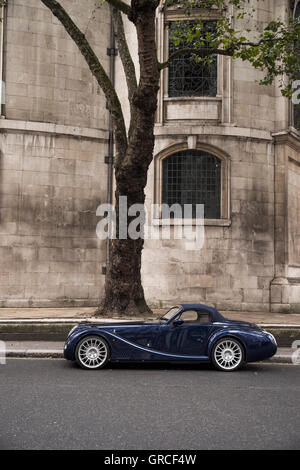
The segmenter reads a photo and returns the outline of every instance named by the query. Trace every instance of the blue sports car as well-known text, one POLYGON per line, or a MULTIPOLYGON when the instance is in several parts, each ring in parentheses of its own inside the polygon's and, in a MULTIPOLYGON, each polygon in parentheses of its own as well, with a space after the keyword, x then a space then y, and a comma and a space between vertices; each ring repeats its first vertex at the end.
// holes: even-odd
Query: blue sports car
POLYGON ((69 360, 77 362, 83 369, 98 369, 104 367, 107 362, 150 362, 182 362, 207 363, 212 362, 217 369, 224 371, 234 371, 241 367, 243 363, 264 360, 274 355, 278 349, 274 336, 254 324, 242 321, 234 321, 223 317, 215 308, 199 304, 183 304, 172 308, 165 314, 156 320, 133 322, 135 321, 100 323, 81 323, 71 330, 66 341, 64 349, 64 357, 69 360))

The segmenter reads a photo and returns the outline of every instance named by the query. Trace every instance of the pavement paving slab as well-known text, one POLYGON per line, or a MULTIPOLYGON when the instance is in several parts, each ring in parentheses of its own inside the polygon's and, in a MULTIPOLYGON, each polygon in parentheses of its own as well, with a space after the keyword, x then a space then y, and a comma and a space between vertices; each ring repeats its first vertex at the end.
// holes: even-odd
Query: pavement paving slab
POLYGON ((0 320, 17 319, 47 319, 51 318, 55 319, 66 318, 83 318, 92 316, 95 310, 95 307, 91 307, 71 308, 67 307, 63 308, 34 308, 0 308, 0 320))
MULTIPOLYGON (((50 320, 83 320, 89 318, 95 319, 94 318, 95 307, 76 307, 74 308, 68 307, 62 308, 0 308, 0 321, 11 320, 37 320, 41 319, 50 320)), ((240 320, 253 322, 259 324, 293 325, 300 326, 300 314, 292 313, 287 314, 283 313, 257 312, 247 312, 225 311, 220 311, 224 316, 236 320, 240 320)), ((167 308, 161 309, 154 309, 152 319, 160 316, 168 310, 167 308)), ((109 317, 102 320, 110 321, 109 317)), ((125 320, 126 316, 121 318, 125 320)))

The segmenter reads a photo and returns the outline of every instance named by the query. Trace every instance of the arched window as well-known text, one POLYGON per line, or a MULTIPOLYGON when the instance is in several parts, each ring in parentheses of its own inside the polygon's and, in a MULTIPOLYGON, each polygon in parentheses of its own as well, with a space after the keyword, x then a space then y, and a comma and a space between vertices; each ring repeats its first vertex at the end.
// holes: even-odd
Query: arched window
MULTIPOLYGON (((300 104, 294 104, 293 107, 293 119, 294 127, 298 129, 300 129, 300 104)), ((300 2, 298 2, 295 9, 295 13, 294 18, 296 19, 300 19, 300 2)), ((300 42, 298 48, 300 54, 300 42)), ((300 80, 300 70, 299 73, 299 77, 298 77, 300 80)))
POLYGON ((205 151, 197 150, 184 150, 173 154, 165 158, 162 162, 162 203, 169 206, 176 204, 180 204, 184 215, 184 204, 192 204, 193 208, 193 218, 196 218, 196 204, 204 204, 204 218, 209 219, 217 219, 221 218, 221 160, 216 156, 205 151))

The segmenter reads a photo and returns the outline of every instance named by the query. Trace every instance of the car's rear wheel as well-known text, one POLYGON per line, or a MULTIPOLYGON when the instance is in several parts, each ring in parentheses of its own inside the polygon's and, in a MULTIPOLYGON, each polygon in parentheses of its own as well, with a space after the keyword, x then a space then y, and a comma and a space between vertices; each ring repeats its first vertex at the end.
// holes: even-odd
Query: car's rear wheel
POLYGON ((80 365, 79 366, 85 369, 99 369, 105 366, 109 359, 110 354, 109 347, 107 343, 102 337, 98 336, 88 336, 80 340, 76 348, 75 355, 76 362, 80 365))
POLYGON ((214 345, 211 358, 214 365, 217 369, 228 372, 237 370, 241 367, 244 362, 244 351, 242 346, 238 340, 228 337, 226 337, 221 339, 214 345))

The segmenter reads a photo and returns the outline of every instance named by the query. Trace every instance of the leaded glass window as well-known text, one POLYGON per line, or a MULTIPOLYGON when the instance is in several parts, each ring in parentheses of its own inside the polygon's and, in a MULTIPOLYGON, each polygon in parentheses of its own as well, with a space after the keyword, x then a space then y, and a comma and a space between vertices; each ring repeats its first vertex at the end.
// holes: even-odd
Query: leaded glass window
MULTIPOLYGON (((169 66, 169 76, 168 91, 169 97, 200 96, 216 96, 217 92, 217 56, 214 56, 211 63, 197 62, 191 58, 191 54, 183 54, 174 59, 169 66)), ((178 46, 175 45, 172 36, 176 29, 176 22, 170 22, 169 27, 169 56, 179 48, 190 47, 190 45, 183 42, 178 46)), ((204 22, 204 27, 208 29, 213 29, 215 26, 215 22, 211 21, 204 22)))
MULTIPOLYGON (((294 105, 293 106, 293 115, 294 126, 295 128, 300 129, 300 104, 296 104, 294 105)), ((295 19, 299 19, 300 17, 300 2, 298 2, 295 12, 295 19)), ((300 42, 298 48, 300 54, 300 42)), ((300 72, 299 70, 299 75, 298 79, 300 79, 300 72)))
POLYGON ((182 214, 184 214, 184 204, 192 204, 193 208, 193 219, 196 215, 196 204, 204 204, 204 218, 211 219, 219 219, 221 215, 220 205, 221 201, 221 160, 217 157, 207 152, 199 150, 184 150, 171 155, 163 160, 162 165, 162 175, 163 181, 162 198, 162 202, 170 206, 174 204, 181 204, 182 214))

